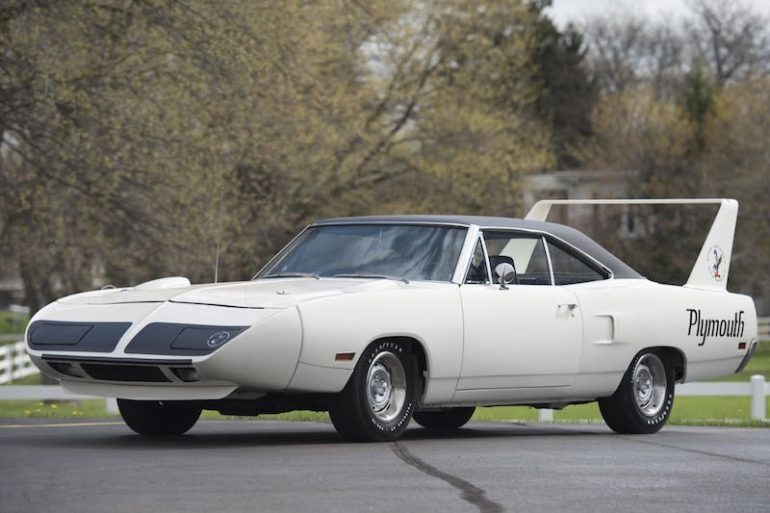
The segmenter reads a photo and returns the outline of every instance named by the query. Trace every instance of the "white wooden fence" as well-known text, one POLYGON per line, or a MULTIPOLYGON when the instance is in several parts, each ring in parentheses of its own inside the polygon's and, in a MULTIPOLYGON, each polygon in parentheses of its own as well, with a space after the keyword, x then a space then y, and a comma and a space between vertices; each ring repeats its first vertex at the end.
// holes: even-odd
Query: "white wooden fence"
POLYGON ((39 371, 32 363, 25 349, 25 342, 21 341, 8 344, 0 345, 0 384, 5 384, 24 377, 38 373, 39 371))
POLYGON ((764 317, 762 318, 758 318, 758 336, 759 340, 766 341, 770 341, 770 317, 764 317))

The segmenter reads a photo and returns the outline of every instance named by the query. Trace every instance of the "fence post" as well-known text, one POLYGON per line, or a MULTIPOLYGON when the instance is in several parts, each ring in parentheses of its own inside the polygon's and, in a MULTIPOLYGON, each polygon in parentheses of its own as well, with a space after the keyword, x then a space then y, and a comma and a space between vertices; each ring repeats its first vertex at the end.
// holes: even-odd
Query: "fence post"
POLYGON ((12 343, 8 344, 9 350, 8 356, 9 368, 9 376, 11 385, 18 377, 18 366, 16 365, 17 355, 17 343, 12 343))
POLYGON ((541 423, 552 423, 554 420, 554 409, 543 408, 538 410, 538 421, 541 423))
POLYGON ((22 342, 17 342, 13 344, 16 352, 15 359, 17 364, 15 370, 15 379, 19 379, 23 377, 24 373, 25 363, 24 361, 27 355, 26 356, 25 344, 22 342))
POLYGON ((106 405, 105 403, 106 411, 107 413, 113 415, 118 415, 119 413, 118 405, 117 404, 117 400, 114 398, 107 398, 105 399, 106 405))
POLYGON ((11 375, 12 369, 7 360, 10 354, 9 346, 0 346, 0 385, 11 381, 11 375))
POLYGON ((765 378, 761 375, 752 375, 750 379, 752 397, 751 398, 751 420, 760 420, 764 421, 766 417, 765 394, 765 378))

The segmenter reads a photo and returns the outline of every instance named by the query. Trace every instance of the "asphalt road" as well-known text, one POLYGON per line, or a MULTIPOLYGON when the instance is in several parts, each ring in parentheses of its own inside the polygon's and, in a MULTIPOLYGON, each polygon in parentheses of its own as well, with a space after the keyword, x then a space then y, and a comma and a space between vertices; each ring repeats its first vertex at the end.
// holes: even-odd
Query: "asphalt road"
POLYGON ((616 436, 603 426, 526 425, 473 423, 452 435, 433 434, 411 427, 400 442, 388 444, 344 444, 328 424, 255 421, 201 422, 186 436, 170 438, 141 438, 116 421, 58 425, 39 421, 13 425, 6 422, 0 425, 0 513, 242 512, 423 512, 632 512, 770 512, 770 429, 668 427, 655 436, 616 436))

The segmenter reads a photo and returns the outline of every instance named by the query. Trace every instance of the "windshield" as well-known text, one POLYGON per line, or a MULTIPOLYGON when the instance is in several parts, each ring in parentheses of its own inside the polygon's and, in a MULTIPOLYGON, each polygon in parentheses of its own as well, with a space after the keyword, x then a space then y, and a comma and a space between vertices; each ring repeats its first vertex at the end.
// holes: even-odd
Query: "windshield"
POLYGON ((258 278, 286 276, 300 276, 331 277, 342 275, 356 275, 360 277, 383 277, 413 280, 438 281, 451 281, 466 234, 466 228, 414 225, 333 225, 310 227, 271 265, 261 272, 258 278))

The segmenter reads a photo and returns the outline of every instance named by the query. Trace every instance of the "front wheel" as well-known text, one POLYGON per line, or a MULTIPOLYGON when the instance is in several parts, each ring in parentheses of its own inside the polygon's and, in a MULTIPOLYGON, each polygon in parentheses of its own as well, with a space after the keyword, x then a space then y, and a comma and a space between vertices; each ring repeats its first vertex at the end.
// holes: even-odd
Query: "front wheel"
POLYGON ((643 350, 633 359, 619 387, 612 396, 599 400, 600 411, 607 425, 616 433, 639 434, 646 434, 658 432, 667 421, 672 409, 674 397, 674 372, 671 364, 661 352, 656 350, 643 350))
POLYGON ((135 432, 142 435, 179 435, 185 433, 195 425, 201 413, 201 409, 182 402, 174 401, 141 401, 122 399, 117 399, 118 406, 121 416, 126 424, 135 432))
POLYGON ((336 398, 329 411, 332 422, 338 432, 345 438, 352 441, 391 441, 397 439, 407 427, 414 411, 417 389, 417 365, 408 345, 397 341, 383 341, 374 344, 363 352, 348 383, 336 398))

